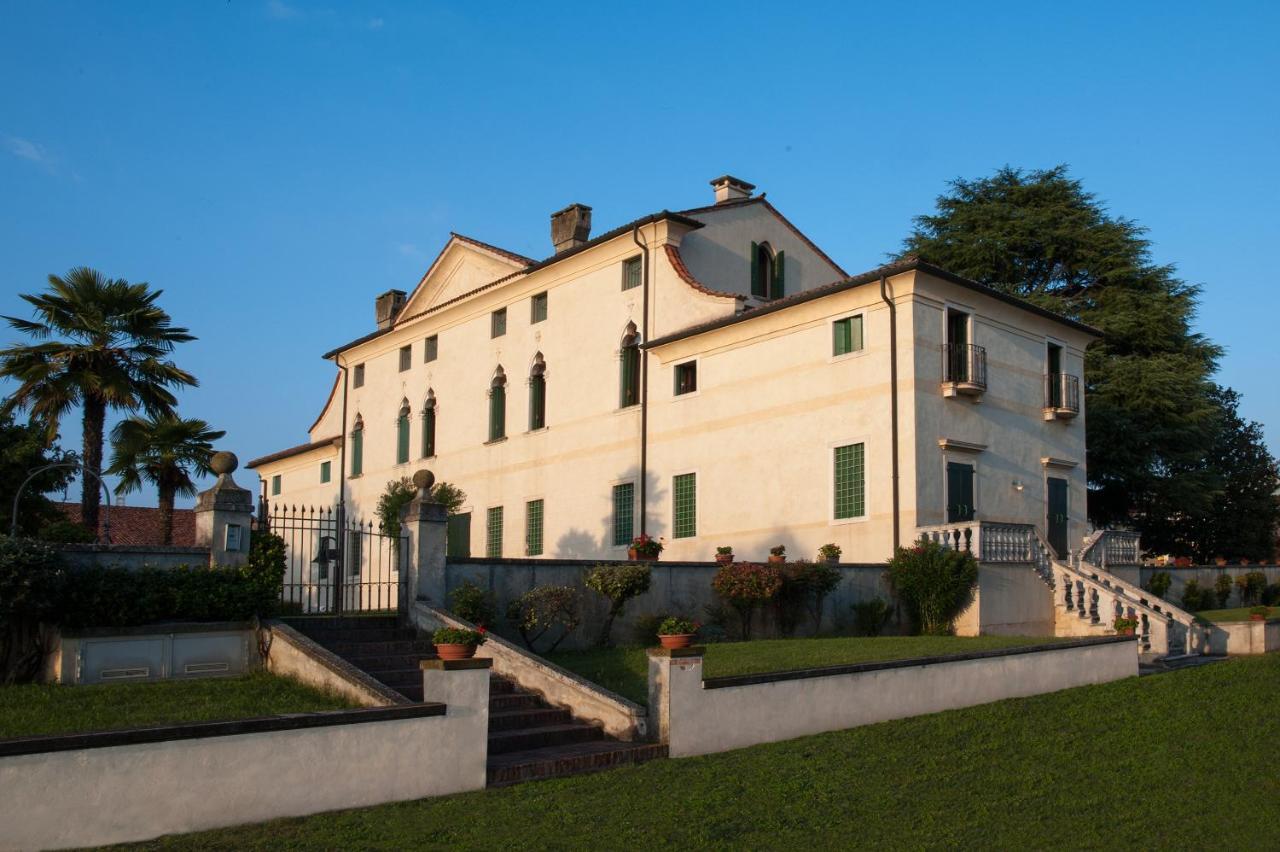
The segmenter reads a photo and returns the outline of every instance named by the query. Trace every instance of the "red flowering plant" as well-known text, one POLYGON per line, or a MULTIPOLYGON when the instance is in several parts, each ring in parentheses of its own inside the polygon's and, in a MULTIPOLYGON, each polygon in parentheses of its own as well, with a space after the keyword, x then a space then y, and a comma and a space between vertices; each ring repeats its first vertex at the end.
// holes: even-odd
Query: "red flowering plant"
POLYGON ((783 580, 781 571, 774 566, 745 562, 735 562, 721 567, 712 579, 713 590, 728 602, 737 612, 741 620, 742 639, 750 639, 751 618, 756 609, 774 598, 782 587, 783 580))
POLYGON ((642 534, 634 538, 630 546, 638 556, 645 557, 656 557, 663 551, 664 547, 660 539, 655 539, 646 534, 642 534))
POLYGON ((483 627, 479 627, 475 630, 445 627, 435 630, 432 637, 433 644, 447 644, 468 645, 477 646, 483 644, 486 638, 487 630, 483 627))

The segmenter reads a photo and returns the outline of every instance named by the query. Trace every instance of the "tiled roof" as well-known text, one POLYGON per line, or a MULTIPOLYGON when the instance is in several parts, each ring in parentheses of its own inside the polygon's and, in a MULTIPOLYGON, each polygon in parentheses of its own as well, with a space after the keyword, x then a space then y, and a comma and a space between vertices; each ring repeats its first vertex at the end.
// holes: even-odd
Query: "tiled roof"
POLYGON ((670 244, 666 244, 664 248, 669 261, 679 277, 687 284, 696 290, 708 295, 732 298, 739 300, 746 300, 746 296, 742 294, 737 294, 714 290, 705 286, 694 277, 685 264, 679 249, 670 244))
MULTIPOLYGON (((107 534, 104 528, 109 522, 109 543, 119 545, 138 545, 159 546, 164 544, 158 507, 114 506, 108 508, 105 504, 100 508, 98 536, 100 540, 107 541, 107 534)), ((173 513, 173 526, 172 545, 180 547, 195 547, 195 523, 194 510, 174 508, 173 513)), ((82 517, 80 504, 58 502, 57 506, 72 523, 80 524, 82 517)))

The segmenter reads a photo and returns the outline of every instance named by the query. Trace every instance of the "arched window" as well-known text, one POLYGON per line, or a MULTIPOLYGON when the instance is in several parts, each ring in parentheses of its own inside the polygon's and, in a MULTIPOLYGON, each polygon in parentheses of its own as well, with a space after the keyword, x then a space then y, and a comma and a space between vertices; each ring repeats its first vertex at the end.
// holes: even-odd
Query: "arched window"
POLYGON ((785 261, 784 252, 774 252, 767 242, 758 244, 754 242, 751 245, 751 292, 753 296, 769 299, 782 298, 785 294, 785 261))
POLYGON ((406 464, 409 460, 410 405, 406 397, 402 402, 396 422, 396 464, 406 464))
POLYGON ((422 455, 423 459, 435 457, 436 452, 436 402, 434 391, 429 388, 424 404, 422 414, 422 455))
POLYGON ((639 347, 640 339, 635 325, 632 321, 627 326, 621 342, 620 359, 620 390, 619 407, 624 408, 638 404, 640 400, 640 377, 641 355, 639 347))
POLYGON ((361 414, 357 413, 350 437, 350 448, 351 454, 350 477, 359 477, 362 473, 363 439, 364 426, 361 414))
POLYGON ((492 379, 489 391, 489 441, 495 441, 505 438, 505 418, 506 404, 505 393, 506 377, 502 367, 498 366, 492 379))
POLYGON ((529 385, 530 390, 529 401, 529 430, 532 431, 544 428, 546 424, 546 385, 545 376, 546 366, 543 355, 539 352, 535 356, 533 365, 530 372, 529 385))

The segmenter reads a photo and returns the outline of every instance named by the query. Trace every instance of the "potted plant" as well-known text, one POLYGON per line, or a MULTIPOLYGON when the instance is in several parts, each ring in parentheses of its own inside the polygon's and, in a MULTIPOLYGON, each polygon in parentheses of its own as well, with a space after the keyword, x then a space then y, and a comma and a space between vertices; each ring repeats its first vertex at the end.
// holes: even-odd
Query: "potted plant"
POLYGON ((659 626, 657 632, 659 640, 663 648, 670 649, 688 648, 692 643, 700 624, 680 616, 669 616, 659 626))
POLYGON ((720 564, 731 564, 734 560, 734 555, 732 546, 720 546, 716 548, 716 554, 715 561, 720 564))
POLYGON ((633 561, 640 560, 657 561, 664 547, 660 539, 655 539, 646 534, 641 534, 633 539, 628 551, 628 558, 633 561))
POLYGON ((435 630, 432 637, 439 658, 443 660, 459 660, 472 658, 477 647, 485 642, 486 632, 485 627, 480 627, 475 630, 445 627, 435 630))
POLYGON ((1250 609, 1249 616, 1250 621, 1265 621, 1270 613, 1270 608, 1266 606, 1256 606, 1250 609))
POLYGON ((770 555, 768 559, 769 563, 784 563, 786 560, 786 549, 784 545, 778 545, 770 548, 770 555))
POLYGON ((1214 561, 1217 566, 1224 566, 1228 563, 1226 557, 1220 555, 1215 557, 1214 561))
POLYGON ((1120 616, 1114 619, 1113 626, 1117 633, 1121 635, 1131 636, 1134 635, 1139 623, 1137 619, 1120 616))
POLYGON ((819 560, 831 564, 837 563, 842 553, 842 548, 833 543, 828 543, 821 546, 818 551, 819 560))

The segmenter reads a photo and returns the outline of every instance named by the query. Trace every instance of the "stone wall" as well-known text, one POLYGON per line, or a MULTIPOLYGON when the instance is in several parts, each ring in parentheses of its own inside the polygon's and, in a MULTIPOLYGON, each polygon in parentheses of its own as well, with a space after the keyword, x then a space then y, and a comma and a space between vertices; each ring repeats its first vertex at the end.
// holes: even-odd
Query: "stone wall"
MULTIPOLYGON (((1159 572, 1166 572, 1170 575, 1171 584, 1165 599, 1179 605, 1187 580, 1196 579, 1202 589, 1207 588, 1212 589, 1218 576, 1224 572, 1235 578, 1253 571, 1261 571, 1266 576, 1268 584, 1280 583, 1280 565, 1203 565, 1182 568, 1176 567, 1143 566, 1128 569, 1116 568, 1108 569, 1113 573, 1131 582, 1138 583, 1145 589, 1152 576, 1159 572)), ((1234 588, 1232 594, 1227 604, 1227 608, 1244 606, 1234 588)))
POLYGON ((182 566, 208 566, 210 559, 209 547, 197 547, 85 544, 53 544, 69 568, 75 569, 98 568, 122 568, 137 570, 143 567, 172 568, 182 566))

